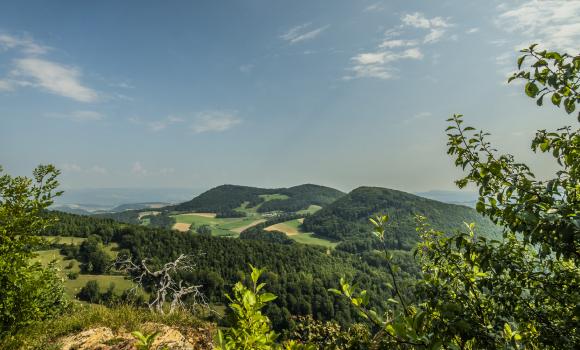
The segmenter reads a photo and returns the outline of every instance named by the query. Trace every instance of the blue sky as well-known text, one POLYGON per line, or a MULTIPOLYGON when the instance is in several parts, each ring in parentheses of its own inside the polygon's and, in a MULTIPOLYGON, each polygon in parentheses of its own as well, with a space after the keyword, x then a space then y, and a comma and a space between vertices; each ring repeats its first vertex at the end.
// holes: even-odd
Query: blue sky
POLYGON ((531 155, 528 142, 536 129, 561 127, 572 120, 550 107, 540 109, 521 92, 522 86, 505 84, 505 77, 513 70, 517 49, 537 41, 547 47, 571 51, 580 47, 580 1, 336 1, 261 1, 24 1, 0 3, 0 162, 9 173, 28 174, 37 163, 53 163, 62 170, 61 182, 64 188, 105 187, 177 187, 200 188, 227 183, 263 186, 289 186, 307 182, 323 184, 347 190, 363 185, 378 185, 410 191, 454 188, 453 181, 460 175, 445 152, 445 120, 454 113, 465 113, 467 122, 492 133, 498 148, 530 163, 541 176, 553 169, 549 159, 531 155))

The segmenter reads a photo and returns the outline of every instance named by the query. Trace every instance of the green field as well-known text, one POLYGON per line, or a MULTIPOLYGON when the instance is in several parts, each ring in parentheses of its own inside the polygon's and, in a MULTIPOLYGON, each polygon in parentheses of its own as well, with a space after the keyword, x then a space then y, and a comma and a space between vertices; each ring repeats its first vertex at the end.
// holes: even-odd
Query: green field
POLYGON ((317 205, 311 205, 306 209, 304 209, 297 212, 299 214, 313 214, 322 209, 322 207, 317 205))
POLYGON ((63 244, 79 245, 84 241, 87 239, 82 237, 59 236, 58 236, 43 236, 41 237, 50 243, 63 244))
MULTIPOLYGON (((237 237, 239 233, 232 231, 249 225, 253 223, 257 220, 261 219, 260 215, 254 213, 253 215, 241 218, 214 218, 195 215, 179 214, 173 215, 177 223, 183 223, 192 224, 196 227, 204 225, 209 225, 212 230, 212 235, 226 237, 237 237)), ((316 236, 312 233, 306 232, 301 232, 300 227, 301 223, 296 219, 277 224, 279 225, 278 230, 287 233, 288 237, 300 243, 305 244, 318 245, 326 247, 333 248, 337 245, 337 242, 333 242, 316 236)), ((320 206, 312 205, 304 212, 312 213, 320 210, 320 206)), ((240 210, 246 210, 244 204, 240 210)), ((266 195, 271 197, 282 195, 266 195)))
POLYGON ((195 215, 190 215, 181 214, 172 216, 176 219, 176 223, 185 223, 194 225, 195 228, 204 225, 209 225, 212 230, 212 234, 216 236, 229 236, 238 235, 238 233, 233 231, 232 230, 246 226, 261 218, 258 216, 253 216, 238 218, 214 218, 195 215))
MULTIPOLYGON (((83 286, 90 280, 94 280, 98 281, 100 288, 103 292, 108 288, 111 282, 115 284, 115 293, 120 294, 125 290, 133 287, 133 283, 125 278, 124 276, 102 275, 79 274, 75 280, 71 280, 66 277, 69 272, 75 272, 80 273, 80 265, 78 261, 74 259, 66 260, 65 256, 61 255, 59 249, 51 249, 34 252, 37 256, 32 261, 39 262, 45 266, 49 265, 52 261, 55 261, 55 266, 59 271, 60 275, 65 279, 65 290, 69 296, 74 297, 83 286)), ((59 243, 69 243, 77 245, 83 242, 85 238, 57 236, 59 243)), ((117 243, 106 245, 105 249, 113 258, 116 254, 117 243)))
POLYGON ((290 198, 289 196, 281 194, 266 194, 262 195, 259 195, 259 197, 264 199, 264 201, 278 200, 282 200, 290 198))
POLYGON ((65 280, 65 289, 68 295, 75 296, 83 286, 85 286, 88 281, 93 280, 97 281, 102 292, 106 291, 110 284, 114 282, 115 288, 115 293, 119 295, 125 290, 132 288, 134 285, 131 280, 127 280, 124 276, 108 275, 87 275, 83 275, 79 275, 77 279, 73 280, 65 280))
POLYGON ((312 233, 308 232, 304 232, 300 229, 301 223, 299 219, 295 219, 277 224, 279 226, 276 227, 278 231, 285 232, 289 238, 303 244, 318 245, 330 248, 334 248, 339 242, 333 242, 323 238, 317 237, 312 233), (298 232, 297 234, 293 232, 298 232))

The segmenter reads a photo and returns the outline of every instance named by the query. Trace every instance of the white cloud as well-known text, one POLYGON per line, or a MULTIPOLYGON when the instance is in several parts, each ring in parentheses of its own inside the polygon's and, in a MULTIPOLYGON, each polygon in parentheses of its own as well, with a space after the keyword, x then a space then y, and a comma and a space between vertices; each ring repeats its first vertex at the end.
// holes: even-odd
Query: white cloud
POLYGON ((366 6, 363 10, 363 12, 378 12, 384 10, 384 6, 379 2, 366 6))
POLYGON ((304 41, 311 40, 317 37, 324 31, 330 27, 328 26, 323 26, 315 29, 309 30, 311 23, 304 23, 306 24, 299 25, 290 29, 279 37, 291 44, 293 44, 304 41))
POLYGON ((476 33, 480 31, 480 28, 476 27, 475 27, 468 29, 466 32, 466 34, 472 34, 476 33))
POLYGON ((98 94, 93 90, 83 85, 80 80, 82 74, 77 68, 62 65, 58 63, 43 59, 37 58, 23 58, 14 61, 15 67, 10 76, 20 79, 19 84, 22 85, 39 87, 49 92, 81 102, 94 102, 98 100, 98 94))
POLYGON ((434 28, 426 35, 424 39, 424 43, 434 43, 440 41, 443 36, 444 36, 445 32, 445 30, 437 28, 434 28))
POLYGON ((418 44, 416 40, 408 40, 397 39, 393 40, 385 40, 378 46, 381 48, 386 48, 390 49, 394 48, 403 47, 415 46, 418 44))
POLYGON ((19 37, 7 34, 3 33, 5 34, 0 34, 0 50, 17 50, 29 55, 39 55, 47 53, 50 49, 50 48, 37 43, 29 37, 19 37))
POLYGON ((342 78, 345 80, 351 80, 357 78, 367 78, 394 79, 397 68, 392 63, 403 60, 419 60, 423 59, 424 55, 421 49, 423 44, 432 44, 441 40, 446 33, 447 28, 454 26, 448 20, 441 17, 427 18, 422 13, 416 12, 415 13, 402 15, 400 19, 402 24, 394 28, 389 29, 384 32, 384 39, 375 50, 358 54, 351 58, 352 65, 348 70, 353 73, 342 78), (407 38, 401 37, 409 32, 408 27, 416 28, 429 31, 426 35, 422 37, 407 38))
POLYGON ((418 28, 422 28, 427 29, 431 27, 431 23, 430 22, 423 14, 417 12, 412 14, 407 14, 402 17, 401 16, 401 21, 406 25, 412 26, 418 28))
POLYGON ((351 59, 356 63, 351 69, 354 75, 343 77, 347 80, 355 78, 369 78, 390 79, 394 78, 394 74, 395 69, 387 64, 400 60, 407 59, 419 60, 423 58, 423 55, 419 48, 410 48, 401 52, 385 51, 380 52, 364 53, 357 55, 351 59))
POLYGON ((65 119, 77 122, 81 122, 98 121, 102 120, 106 117, 99 112, 87 110, 76 110, 78 111, 73 111, 69 113, 50 113, 46 114, 47 117, 65 119))
POLYGON ((424 29, 428 29, 429 33, 425 36, 423 42, 426 43, 434 43, 440 41, 443 37, 446 32, 446 28, 453 26, 447 20, 441 17, 427 18, 424 14, 417 12, 403 15, 401 18, 403 25, 410 26, 415 28, 424 29))
POLYGON ((73 173, 84 173, 93 174, 104 175, 108 174, 108 170, 105 168, 98 165, 94 165, 89 168, 85 168, 85 169, 77 164, 73 163, 64 163, 61 167, 61 168, 64 172, 73 173))
POLYGON ((76 164, 72 163, 66 163, 61 166, 61 167, 64 172, 81 172, 82 170, 80 166, 76 164))
POLYGON ((191 129, 194 133, 213 132, 220 132, 225 131, 241 123, 241 119, 236 116, 236 113, 224 111, 208 111, 199 114, 195 119, 194 123, 191 125, 191 129))
POLYGON ((155 132, 163 130, 172 125, 186 122, 186 119, 170 115, 169 116, 156 120, 144 120, 139 117, 132 117, 128 119, 131 123, 145 126, 151 131, 155 132))
MULTIPOLYGON (((518 3, 511 6, 507 5, 497 9, 500 11, 495 23, 501 28, 511 33, 517 33, 520 41, 522 36, 530 43, 534 42, 538 43, 547 48, 566 51, 574 55, 579 53, 580 31, 580 1, 554 0, 533 0, 518 3)), ((523 48, 518 46, 516 49, 523 48)))
POLYGON ((38 43, 28 36, 16 36, 4 33, 0 33, 0 51, 12 51, 16 53, 20 56, 12 61, 8 77, 0 78, 0 91, 11 91, 23 87, 32 87, 41 89, 57 95, 69 98, 81 102, 96 102, 99 98, 99 94, 92 89, 84 85, 81 81, 82 74, 78 68, 61 64, 57 62, 41 57, 49 52, 51 48, 38 43))
POLYGON ((140 161, 137 161, 133 163, 131 169, 131 173, 135 174, 136 175, 144 176, 148 174, 148 172, 143 166, 140 161))

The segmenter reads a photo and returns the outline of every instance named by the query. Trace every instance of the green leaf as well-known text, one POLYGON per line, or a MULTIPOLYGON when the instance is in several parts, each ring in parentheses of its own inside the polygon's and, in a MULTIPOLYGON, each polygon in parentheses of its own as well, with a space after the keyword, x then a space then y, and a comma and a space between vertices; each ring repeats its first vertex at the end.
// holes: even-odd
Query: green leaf
POLYGON ((525 92, 529 97, 534 98, 537 94, 539 90, 536 84, 532 82, 528 82, 525 86, 525 92))
POLYGON ((575 103, 573 98, 568 98, 564 100, 564 106, 567 113, 570 114, 575 111, 575 103))
POLYGON ((559 107, 561 103, 561 95, 555 92, 555 93, 552 94, 551 100, 553 104, 559 107))
POLYGON ((260 302, 265 303, 275 300, 277 297, 277 296, 271 293, 264 293, 259 296, 260 302))

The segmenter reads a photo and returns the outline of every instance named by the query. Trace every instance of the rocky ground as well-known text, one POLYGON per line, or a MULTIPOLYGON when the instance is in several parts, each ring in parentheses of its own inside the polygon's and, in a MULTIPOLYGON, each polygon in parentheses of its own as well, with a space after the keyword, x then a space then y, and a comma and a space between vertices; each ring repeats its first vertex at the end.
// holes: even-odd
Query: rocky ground
MULTIPOLYGON (((147 323, 139 330, 142 334, 147 335, 156 332, 160 332, 154 340, 150 349, 155 350, 194 350, 213 349, 212 343, 211 330, 202 328, 196 329, 182 329, 174 328, 161 324, 147 323)), ((115 332, 109 328, 105 327, 99 327, 86 330, 79 333, 62 338, 58 342, 60 349, 65 350, 134 350, 139 342, 130 332, 121 330, 115 332)))

